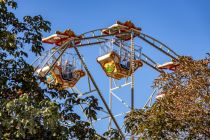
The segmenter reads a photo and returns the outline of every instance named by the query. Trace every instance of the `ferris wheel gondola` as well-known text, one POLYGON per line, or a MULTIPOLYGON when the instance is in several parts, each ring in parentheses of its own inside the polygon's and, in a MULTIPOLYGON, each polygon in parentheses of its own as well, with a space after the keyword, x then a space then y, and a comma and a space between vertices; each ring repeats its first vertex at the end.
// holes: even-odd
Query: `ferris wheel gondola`
POLYGON ((74 32, 72 30, 68 29, 63 32, 57 31, 56 32, 56 33, 48 37, 42 39, 42 41, 43 43, 54 44, 58 46, 64 45, 62 44, 73 39, 74 40, 78 40, 74 42, 76 43, 74 44, 78 44, 80 43, 79 39, 83 38, 80 36, 76 36, 74 32))
MULTIPOLYGON (((70 88, 75 86, 76 84, 80 79, 81 78, 85 76, 85 73, 81 67, 77 67, 80 65, 81 65, 78 58, 73 54, 68 53, 64 53, 60 59, 56 62, 54 66, 52 66, 52 64, 53 60, 49 60, 46 64, 46 65, 36 70, 36 72, 39 76, 44 77, 45 77, 45 81, 49 86, 54 85, 60 85, 60 88, 58 89, 65 89, 70 88), (69 57, 66 57, 67 56, 69 57)), ((54 57, 50 58, 53 59, 53 58, 54 57)))
POLYGON ((133 37, 135 37, 139 35, 140 35, 141 28, 136 27, 131 21, 127 21, 123 23, 119 21, 118 21, 113 25, 111 26, 106 29, 102 30, 103 35, 104 34, 108 34, 107 35, 113 34, 118 38, 124 41, 127 41, 131 39, 131 35, 129 34, 128 33, 128 32, 132 33, 131 32, 133 33, 133 37), (124 34, 118 34, 120 33, 126 33, 124 34))
MULTIPOLYGON (((123 56, 118 54, 114 51, 112 51, 104 55, 97 58, 98 63, 99 63, 105 72, 108 77, 113 77, 111 78, 119 79, 131 76, 132 72, 131 73, 131 68, 130 59, 126 57, 128 56, 121 57, 123 56)), ((134 67, 134 71, 136 70, 143 65, 141 61, 139 60, 134 60, 135 65, 134 67)))
POLYGON ((176 69, 179 65, 179 63, 178 62, 170 61, 172 62, 167 62, 161 65, 158 65, 158 68, 161 69, 165 69, 175 71, 176 69))
MULTIPOLYGON (((64 50, 64 47, 62 45, 72 39, 76 39, 80 38, 75 35, 73 31, 69 30, 67 30, 63 32, 55 32, 57 33, 46 38, 42 39, 44 43, 53 44, 57 45, 54 47, 47 53, 43 55, 43 60, 41 56, 40 58, 40 62, 41 61, 45 64, 43 64, 36 66, 36 71, 35 69, 36 74, 40 76, 45 78, 45 82, 46 82, 48 86, 55 85, 60 85, 60 90, 70 88, 75 86, 76 84, 80 79, 81 78, 85 76, 85 73, 81 67, 81 63, 78 57, 74 54, 68 52, 68 50, 64 50)), ((66 44, 68 45, 65 49, 70 45, 66 44)), ((79 43, 78 40, 77 43, 79 43)))

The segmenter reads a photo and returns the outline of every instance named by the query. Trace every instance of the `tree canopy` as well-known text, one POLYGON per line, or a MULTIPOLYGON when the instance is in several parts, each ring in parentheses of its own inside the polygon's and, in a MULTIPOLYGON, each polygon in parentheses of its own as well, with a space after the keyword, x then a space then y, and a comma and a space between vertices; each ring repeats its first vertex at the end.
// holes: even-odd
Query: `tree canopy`
POLYGON ((43 19, 41 15, 33 16, 25 16, 21 18, 16 17, 15 10, 18 5, 14 0, 5 0, 0 2, 0 138, 3 139, 85 139, 83 138, 96 139, 98 136, 95 131, 91 126, 89 122, 83 121, 79 115, 75 111, 75 107, 79 105, 83 105, 84 111, 90 121, 96 119, 96 111, 101 109, 98 105, 98 100, 92 96, 81 97, 79 98, 77 93, 70 93, 66 90, 58 91, 56 88, 52 89, 48 89, 47 86, 40 86, 40 79, 34 75, 34 68, 26 62, 29 52, 39 56, 44 49, 41 41, 43 32, 50 32, 50 22, 43 19), (31 49, 27 51, 26 47, 31 49))
POLYGON ((164 93, 165 95, 163 98, 156 101, 151 108, 136 110, 132 112, 128 115, 126 117, 125 123, 128 131, 132 131, 143 139, 210 139, 210 106, 209 83, 210 79, 209 78, 210 73, 209 69, 209 65, 210 59, 206 58, 201 60, 194 60, 190 57, 180 57, 179 62, 180 64, 174 72, 168 73, 162 73, 154 82, 154 87, 160 88, 160 92, 164 93))

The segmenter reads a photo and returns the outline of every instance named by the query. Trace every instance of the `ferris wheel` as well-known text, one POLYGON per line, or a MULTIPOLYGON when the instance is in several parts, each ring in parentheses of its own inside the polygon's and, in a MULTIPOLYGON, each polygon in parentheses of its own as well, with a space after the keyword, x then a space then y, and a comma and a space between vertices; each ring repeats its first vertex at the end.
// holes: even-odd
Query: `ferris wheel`
MULTIPOLYGON (((133 135, 124 133, 124 125, 119 123, 116 118, 122 116, 124 116, 131 111, 135 109, 134 96, 135 95, 134 88, 134 75, 135 71, 146 65, 158 72, 163 73, 169 70, 174 71, 179 64, 178 59, 179 55, 163 43, 148 35, 141 32, 141 28, 136 27, 131 21, 121 22, 117 21, 115 24, 107 28, 99 29, 86 32, 80 35, 76 35, 72 30, 66 30, 63 32, 58 31, 54 34, 48 37, 43 39, 43 43, 52 44, 53 46, 51 49, 44 53, 34 61, 32 65, 34 66, 36 74, 44 78, 49 88, 53 85, 60 85, 59 90, 70 90, 77 93, 81 96, 86 96, 95 92, 98 93, 99 98, 104 106, 103 110, 104 116, 98 118, 96 122, 89 121, 93 127, 92 123, 100 123, 101 120, 107 120, 107 129, 116 128, 124 139, 130 137, 134 137, 133 135), (80 47, 97 46, 99 46, 100 53, 97 59, 98 66, 103 70, 105 75, 110 78, 109 79, 109 100, 106 100, 97 83, 94 78, 94 74, 91 72, 86 64, 84 56, 79 51, 80 47), (143 52, 141 44, 138 43, 138 39, 146 43, 172 59, 172 61, 163 64, 159 64, 152 59, 143 52), (113 110, 113 105, 116 100, 128 110, 117 114, 113 110), (121 94, 118 93, 120 89, 126 88, 125 87, 129 88, 130 95, 129 102, 121 98, 121 94), (87 78, 86 82, 87 88, 82 91, 77 86, 81 79, 87 78)), ((150 107, 155 97, 158 100, 164 97, 164 93, 161 93, 159 89, 155 89, 148 99, 144 106, 150 107)))

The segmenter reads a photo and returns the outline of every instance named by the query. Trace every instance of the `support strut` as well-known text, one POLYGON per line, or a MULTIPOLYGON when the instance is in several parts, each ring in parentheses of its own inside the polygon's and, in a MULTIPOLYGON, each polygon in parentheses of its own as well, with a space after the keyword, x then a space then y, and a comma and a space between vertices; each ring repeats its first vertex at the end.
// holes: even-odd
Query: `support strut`
POLYGON ((141 39, 149 44, 163 53, 175 60, 177 60, 177 58, 176 58, 167 52, 160 48, 156 45, 145 38, 141 36, 138 37, 141 38, 141 39))
MULTIPOLYGON (((134 55, 135 55, 134 52, 134 42, 133 33, 131 33, 131 37, 130 42, 131 40, 130 44, 131 42, 131 49, 130 47, 131 55, 131 59, 130 57, 131 61, 130 59, 131 67, 131 111, 135 110, 134 109, 134 68, 135 70, 134 55)), ((132 140, 134 140, 133 132, 131 132, 131 136, 132 134, 131 139, 132 140)))
POLYGON ((134 44, 133 33, 131 33, 131 61, 130 59, 131 67, 131 110, 134 110, 134 71, 135 67, 134 58, 134 44))
POLYGON ((123 139, 124 140, 125 140, 125 139, 124 135, 119 126, 110 109, 109 108, 109 107, 104 98, 95 81, 87 67, 87 66, 81 56, 76 46, 74 45, 73 45, 76 52, 84 67, 93 84, 101 99, 110 116, 118 130, 120 134, 123 139))

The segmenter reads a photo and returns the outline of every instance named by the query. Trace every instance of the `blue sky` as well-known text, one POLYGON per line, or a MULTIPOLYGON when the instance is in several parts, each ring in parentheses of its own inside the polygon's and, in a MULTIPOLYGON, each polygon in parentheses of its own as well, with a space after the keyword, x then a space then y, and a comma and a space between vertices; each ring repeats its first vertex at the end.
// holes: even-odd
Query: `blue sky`
MULTIPOLYGON (((186 55, 191 56, 196 59, 203 58, 207 55, 205 54, 210 51, 210 0, 178 0, 174 1, 164 0, 91 0, 61 0, 57 1, 47 0, 21 0, 19 3, 19 7, 16 12, 18 16, 29 15, 35 15, 39 14, 52 23, 52 32, 43 35, 48 36, 58 30, 62 31, 68 28, 70 28, 79 34, 95 29, 111 26, 117 20, 123 21, 130 20, 136 24, 137 26, 142 28, 142 32, 151 36, 161 41, 166 44, 176 52, 181 55, 186 55)), ((152 91, 152 82, 159 74, 145 65, 143 68, 138 70, 135 74, 135 99, 136 107, 138 108, 142 107, 152 91)), ((99 47, 96 46, 92 48, 88 48, 88 47, 80 49, 81 53, 85 56, 85 60, 89 68, 105 97, 108 101, 108 85, 109 87, 108 79, 105 75, 96 61, 96 59, 99 54, 99 47)), ((143 51, 156 61, 162 63, 170 60, 170 59, 156 50, 148 46, 143 46, 143 51)), ((126 99, 128 98, 128 90, 121 90, 119 95, 126 99)), ((119 111, 124 111, 119 103, 114 104, 115 109, 119 111)), ((100 129, 104 127, 103 125, 97 125, 95 128, 100 129)), ((29 56, 29 61, 32 62, 34 58, 29 56)), ((86 86, 81 83, 81 87, 86 86)), ((123 122, 120 118, 118 121, 123 122)))

